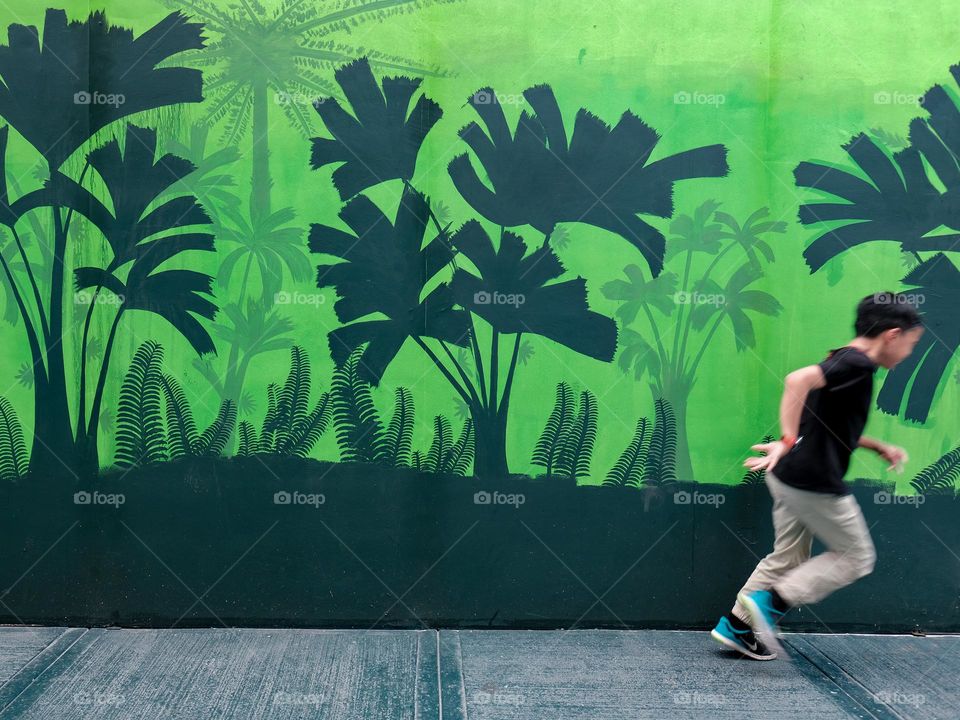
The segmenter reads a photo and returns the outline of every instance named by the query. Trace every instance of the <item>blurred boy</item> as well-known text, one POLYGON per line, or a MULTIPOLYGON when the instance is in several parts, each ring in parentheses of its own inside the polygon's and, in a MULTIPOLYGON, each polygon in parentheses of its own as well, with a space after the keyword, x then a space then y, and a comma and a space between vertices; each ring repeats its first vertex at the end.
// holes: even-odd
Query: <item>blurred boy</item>
POLYGON ((907 457, 903 449, 862 436, 872 400, 873 376, 878 367, 892 368, 911 354, 923 331, 919 314, 905 295, 886 292, 868 296, 858 304, 855 325, 856 337, 845 346, 832 350, 824 361, 787 374, 780 410, 781 440, 751 447, 766 455, 748 458, 743 464, 751 470, 764 470, 766 483, 773 499, 774 550, 761 560, 740 591, 733 609, 721 618, 711 635, 724 645, 756 660, 773 660, 782 649, 777 638, 777 623, 792 606, 814 603, 873 571, 876 552, 860 507, 843 480, 854 448, 861 447, 874 451, 890 464, 888 468, 900 470, 907 457), (827 551, 811 558, 811 547, 814 536, 826 546, 827 551))

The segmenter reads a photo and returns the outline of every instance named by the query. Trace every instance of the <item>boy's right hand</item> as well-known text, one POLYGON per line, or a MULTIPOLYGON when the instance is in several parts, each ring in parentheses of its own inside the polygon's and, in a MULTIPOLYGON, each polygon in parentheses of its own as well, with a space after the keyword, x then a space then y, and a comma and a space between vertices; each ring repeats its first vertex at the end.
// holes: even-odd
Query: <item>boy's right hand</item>
POLYGON ((787 451, 786 443, 780 440, 767 443, 752 445, 750 449, 764 454, 760 456, 749 457, 745 460, 743 465, 752 471, 768 471, 773 469, 778 461, 787 451))

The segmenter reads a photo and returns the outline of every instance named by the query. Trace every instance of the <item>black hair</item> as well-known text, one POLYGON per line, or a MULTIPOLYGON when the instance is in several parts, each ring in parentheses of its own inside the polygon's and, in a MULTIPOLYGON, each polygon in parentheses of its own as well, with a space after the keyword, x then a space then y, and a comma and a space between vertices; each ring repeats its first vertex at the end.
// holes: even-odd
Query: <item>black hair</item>
POLYGON ((885 291, 872 294, 862 299, 857 306, 855 330, 857 336, 872 338, 889 329, 898 328, 907 330, 923 325, 917 307, 922 300, 922 296, 885 291))

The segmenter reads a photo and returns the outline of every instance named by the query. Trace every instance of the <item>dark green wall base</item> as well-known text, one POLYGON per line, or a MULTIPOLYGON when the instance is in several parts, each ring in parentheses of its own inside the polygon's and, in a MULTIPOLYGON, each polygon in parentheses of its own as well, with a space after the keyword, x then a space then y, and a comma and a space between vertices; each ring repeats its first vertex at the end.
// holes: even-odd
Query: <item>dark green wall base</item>
MULTIPOLYGON (((574 486, 551 479, 508 478, 496 484, 469 479, 417 475, 410 471, 271 458, 248 458, 171 464, 100 478, 98 492, 124 494, 123 505, 74 504, 75 484, 33 478, 0 491, 7 518, 2 527, 0 622, 17 623, 144 626, 492 627, 511 628, 604 627, 707 628, 728 609, 740 584, 771 544, 770 503, 765 487, 687 486, 645 490, 574 486), (277 491, 324 495, 322 504, 275 504, 277 491), (524 496, 522 504, 476 504, 475 493, 482 491, 524 496), (676 504, 674 492, 701 493, 692 503, 676 504)), ((809 630, 960 631, 960 502, 948 496, 927 496, 922 505, 874 502, 875 488, 859 487, 856 492, 873 534, 879 557, 875 573, 816 606, 791 612, 789 627, 809 630)))

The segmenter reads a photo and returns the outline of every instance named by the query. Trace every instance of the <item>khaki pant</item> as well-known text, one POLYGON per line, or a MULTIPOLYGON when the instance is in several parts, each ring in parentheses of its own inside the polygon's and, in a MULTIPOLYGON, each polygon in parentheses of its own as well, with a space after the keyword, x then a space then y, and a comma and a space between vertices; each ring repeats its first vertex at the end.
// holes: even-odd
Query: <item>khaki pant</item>
MULTIPOLYGON (((852 495, 841 496, 802 490, 787 485, 767 471, 766 483, 773 499, 773 520, 775 539, 773 551, 762 559, 740 592, 775 588, 784 601, 793 606, 818 602, 831 593, 872 572, 875 561, 875 549, 859 505, 852 495), (811 549, 814 536, 826 546, 827 551, 811 558, 811 549)), ((742 620, 748 621, 749 616, 738 600, 732 613, 742 620)))

